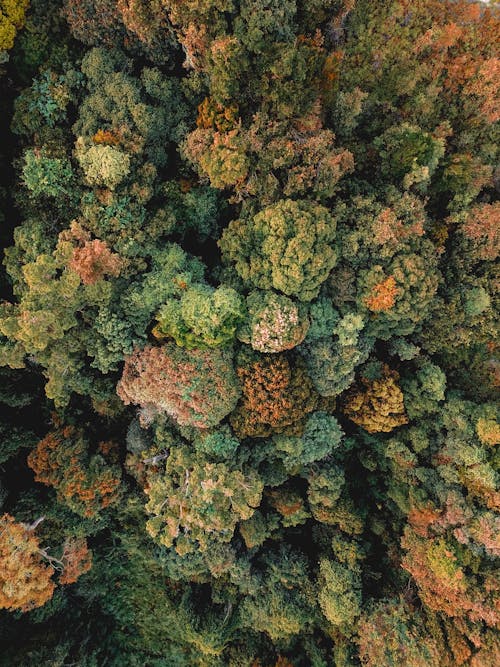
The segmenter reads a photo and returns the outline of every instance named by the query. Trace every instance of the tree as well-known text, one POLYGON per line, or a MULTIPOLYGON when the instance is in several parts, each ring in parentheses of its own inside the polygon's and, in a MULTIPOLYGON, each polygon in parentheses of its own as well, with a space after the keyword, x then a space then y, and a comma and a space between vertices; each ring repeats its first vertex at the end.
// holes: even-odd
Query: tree
POLYGON ((230 417, 231 424, 238 437, 265 437, 273 432, 302 430, 302 419, 316 408, 319 400, 303 368, 297 367, 294 370, 285 355, 250 355, 246 358, 242 357, 237 369, 237 373, 242 389, 242 400, 230 417))
POLYGON ((75 271, 79 276, 83 284, 90 285, 95 283, 106 275, 114 276, 118 276, 122 265, 120 258, 117 254, 111 252, 106 243, 97 239, 91 240, 85 240, 81 246, 74 249, 72 258, 68 267, 75 271))
POLYGON ((370 433, 383 432, 388 432, 408 422, 403 401, 403 394, 397 383, 400 375, 385 365, 378 376, 371 379, 361 376, 361 383, 365 389, 361 390, 354 388, 348 392, 345 399, 344 412, 350 419, 370 433))
POLYGON ((43 150, 40 151, 30 150, 25 154, 25 162, 23 170, 24 183, 30 192, 36 197, 45 196, 53 198, 63 197, 68 199, 73 181, 73 173, 69 161, 65 158, 55 157, 51 157, 43 150))
POLYGON ((76 149, 76 156, 85 175, 86 180, 89 185, 102 185, 113 190, 127 177, 130 171, 130 159, 127 154, 112 146, 108 145, 96 145, 86 148, 83 141, 78 139, 76 149))
POLYGON ((235 185, 244 181, 248 173, 248 165, 244 150, 244 144, 237 128, 225 133, 215 132, 213 130, 200 128, 190 133, 185 146, 186 155, 193 161, 198 161, 203 174, 207 176, 212 187, 222 189, 235 185))
POLYGON ((342 443, 343 432, 336 418, 322 411, 310 413, 305 424, 304 432, 301 436, 281 434, 273 434, 273 442, 278 450, 284 453, 284 463, 287 469, 292 472, 301 469, 310 464, 328 457, 342 443))
POLYGON ((222 285, 215 289, 205 285, 186 286, 179 299, 167 301, 161 308, 156 316, 157 324, 152 333, 160 340, 167 338, 173 338, 177 345, 191 349, 195 348, 205 349, 227 345, 234 339, 238 325, 243 320, 244 312, 241 298, 233 288, 222 285))
POLYGON ((404 123, 399 126, 392 126, 382 135, 374 140, 374 145, 378 150, 382 160, 381 170, 397 181, 402 180, 404 188, 408 189, 413 185, 419 189, 425 191, 428 182, 431 178, 445 152, 444 147, 444 141, 442 137, 435 138, 428 133, 424 132, 419 127, 404 123))
POLYGON ((85 517, 98 517, 103 510, 118 500, 121 473, 117 465, 109 465, 104 455, 108 448, 108 443, 100 443, 96 453, 90 453, 83 435, 72 426, 60 426, 48 433, 28 456, 28 464, 35 473, 35 480, 52 487, 57 491, 59 499, 79 515, 85 517))
POLYGON ((108 0, 64 0, 63 12, 74 37, 89 45, 111 47, 121 46, 137 54, 144 54, 148 59, 159 62, 168 61, 174 56, 176 49, 175 41, 164 3, 160 0, 149 2, 142 0, 119 0, 115 2, 108 0))
POLYGON ((384 600, 370 608, 360 619, 359 634, 359 647, 362 664, 370 666, 406 664, 410 667, 418 667, 437 666, 441 664, 449 664, 450 656, 444 654, 442 645, 434 637, 430 636, 421 614, 412 610, 403 600, 384 600))
POLYGON ((439 412, 441 404, 445 398, 446 380, 446 376, 442 370, 431 362, 425 359, 416 358, 415 363, 416 369, 409 372, 401 381, 401 388, 403 392, 405 406, 409 419, 417 419, 425 415, 434 414, 439 412))
POLYGON ((90 570, 92 566, 92 552, 88 548, 87 542, 85 538, 80 538, 72 539, 70 538, 65 540, 61 557, 61 561, 63 564, 63 571, 59 578, 59 583, 65 585, 73 584, 84 574, 90 570))
POLYGON ((290 296, 296 296, 302 301, 309 301, 318 295, 320 285, 326 280, 337 260, 337 255, 332 245, 335 239, 335 222, 325 208, 311 202, 303 201, 283 200, 253 216, 252 220, 233 220, 223 234, 219 243, 226 263, 233 262, 237 272, 246 283, 262 289, 274 289, 290 296))
POLYGON ((356 310, 366 318, 367 335, 386 340, 395 335, 407 336, 420 329, 429 316, 433 301, 442 278, 438 268, 438 254, 434 245, 426 236, 426 213, 422 201, 412 194, 389 190, 384 202, 357 196, 348 204, 341 203, 334 214, 338 221, 337 235, 340 246, 341 260, 332 273, 329 284, 334 302, 339 308, 345 308, 350 301, 356 301, 356 310))
POLYGON ((495 593, 491 581, 497 549, 494 542, 492 530, 495 509, 498 505, 497 479, 492 467, 492 452, 488 433, 492 433, 491 443, 499 438, 494 436, 497 419, 493 405, 487 404, 479 405, 464 401, 458 395, 451 395, 440 410, 438 417, 387 443, 385 451, 389 461, 392 476, 389 493, 407 521, 401 542, 404 550, 402 565, 413 577, 420 598, 426 607, 455 628, 449 640, 454 653, 461 645, 461 664, 470 658, 473 652, 469 646, 482 647, 481 635, 487 645, 486 627, 494 627, 498 622, 493 599, 495 593))
POLYGON ((176 551, 182 555, 198 549, 204 551, 210 548, 213 540, 230 541, 238 521, 249 519, 259 504, 262 492, 262 483, 252 470, 245 473, 232 469, 224 463, 213 463, 199 456, 194 456, 186 446, 177 446, 171 451, 167 460, 165 473, 160 472, 152 476, 149 481, 147 492, 149 498, 146 509, 152 517, 148 520, 147 530, 159 543, 169 547, 175 544, 176 551))
POLYGON ((245 597, 242 606, 244 624, 251 628, 267 633, 273 640, 286 639, 306 628, 310 625, 314 617, 314 612, 308 594, 312 595, 312 588, 308 576, 308 564, 306 559, 300 551, 293 552, 283 545, 279 551, 271 551, 262 557, 259 568, 261 572, 250 594, 245 597))
POLYGON ((479 205, 472 207, 468 212, 466 218, 462 224, 460 230, 463 235, 470 243, 468 250, 469 254, 474 254, 479 260, 494 261, 497 257, 500 251, 499 222, 500 224, 500 205, 497 203, 479 205))
POLYGON ((240 395, 238 381, 232 365, 232 353, 228 350, 221 350, 217 348, 207 351, 195 349, 188 352, 172 343, 159 347, 148 346, 142 350, 137 350, 126 359, 122 377, 117 387, 117 393, 126 405, 133 403, 140 405, 146 414, 166 413, 181 425, 189 425, 202 428, 216 425, 234 409, 240 395))
POLYGON ((43 561, 39 542, 32 527, 19 523, 10 514, 4 514, 0 519, 0 608, 11 610, 16 609, 27 611, 43 605, 52 597, 56 585, 52 579, 53 569, 43 561))
POLYGON ((318 392, 323 396, 336 396, 351 386, 355 376, 355 368, 366 360, 375 341, 365 333, 365 322, 362 315, 350 312, 340 319, 337 311, 327 302, 318 300, 311 308, 313 316, 313 323, 304 343, 300 346, 299 351, 305 362, 309 374, 318 392), (325 320, 319 320, 326 314, 325 320))
POLYGON ((304 307, 288 298, 270 291, 266 292, 252 291, 247 298, 247 305, 249 320, 240 330, 238 336, 240 340, 251 345, 253 349, 260 352, 269 353, 281 352, 295 347, 303 341, 309 327, 309 321, 306 316, 304 307))
POLYGON ((0 4, 0 52, 8 51, 13 47, 16 34, 23 26, 25 21, 25 15, 29 5, 29 0, 3 0, 0 4))
POLYGON ((333 562, 325 559, 320 562, 319 587, 319 604, 327 620, 334 626, 348 626, 353 624, 360 611, 360 598, 359 585, 350 569, 342 564, 333 562))

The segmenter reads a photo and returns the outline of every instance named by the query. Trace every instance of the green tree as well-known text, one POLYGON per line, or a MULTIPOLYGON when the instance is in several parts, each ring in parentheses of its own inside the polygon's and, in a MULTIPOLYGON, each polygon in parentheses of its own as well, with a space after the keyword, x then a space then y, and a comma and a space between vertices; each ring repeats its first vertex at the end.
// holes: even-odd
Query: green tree
POLYGON ((224 259, 235 264, 235 269, 246 283, 262 289, 273 288, 289 296, 296 296, 302 301, 310 301, 318 295, 320 285, 326 280, 337 260, 337 253, 333 246, 335 239, 335 222, 325 207, 306 201, 283 200, 253 216, 252 220, 238 220, 231 222, 221 237, 220 244, 224 259))

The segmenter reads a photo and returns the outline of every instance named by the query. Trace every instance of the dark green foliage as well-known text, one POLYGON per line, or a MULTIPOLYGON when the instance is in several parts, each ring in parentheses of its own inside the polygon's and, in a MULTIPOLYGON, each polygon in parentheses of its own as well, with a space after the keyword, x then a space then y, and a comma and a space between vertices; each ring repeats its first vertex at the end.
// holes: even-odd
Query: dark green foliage
POLYGON ((23 169, 23 177, 25 185, 35 198, 46 197, 55 198, 63 198, 69 195, 73 179, 73 175, 69 161, 63 158, 51 157, 43 152, 28 151, 25 156, 25 161, 23 169))
POLYGON ((33 446, 36 442, 36 438, 32 432, 8 424, 0 423, 0 437, 1 441, 0 456, 0 464, 2 464, 17 453, 22 448, 28 448, 33 446))

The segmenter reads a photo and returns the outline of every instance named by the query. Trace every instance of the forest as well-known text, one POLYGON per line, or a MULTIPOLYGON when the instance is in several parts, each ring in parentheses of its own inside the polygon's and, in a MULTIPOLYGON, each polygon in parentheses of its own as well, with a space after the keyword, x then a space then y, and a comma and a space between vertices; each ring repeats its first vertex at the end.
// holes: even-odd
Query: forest
POLYGON ((500 117, 500 3, 463 0, 0 0, 0 667, 493 667, 500 664, 500 362, 498 357, 500 213, 499 121, 500 117))

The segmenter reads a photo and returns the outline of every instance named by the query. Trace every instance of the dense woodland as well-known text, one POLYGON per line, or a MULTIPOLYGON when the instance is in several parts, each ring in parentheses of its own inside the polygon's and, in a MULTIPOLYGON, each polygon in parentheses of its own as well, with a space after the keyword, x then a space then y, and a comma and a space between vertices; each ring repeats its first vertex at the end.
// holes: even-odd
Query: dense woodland
POLYGON ((497 5, 463 0, 0 0, 0 235, 4 249, 0 280, 0 659, 1 667, 492 667, 500 664, 499 504, 499 362, 497 357, 500 225, 498 149, 500 19, 497 5))

